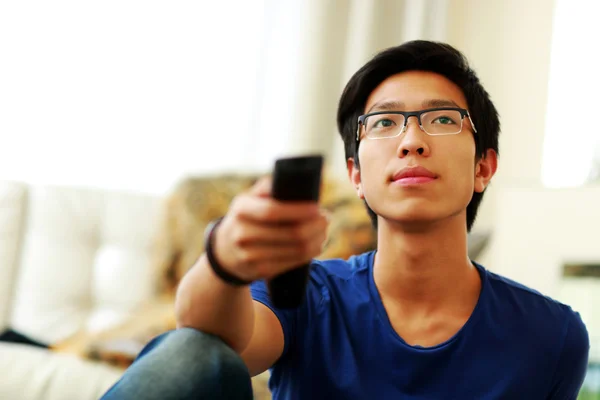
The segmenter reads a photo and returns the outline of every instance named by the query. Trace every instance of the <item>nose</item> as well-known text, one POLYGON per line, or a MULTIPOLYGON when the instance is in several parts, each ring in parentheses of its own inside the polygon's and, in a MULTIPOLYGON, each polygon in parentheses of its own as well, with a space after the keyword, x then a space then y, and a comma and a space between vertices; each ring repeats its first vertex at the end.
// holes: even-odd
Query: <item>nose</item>
POLYGON ((428 136, 421 128, 416 117, 412 121, 410 116, 406 123, 406 126, 404 134, 399 136, 401 137, 397 152, 398 157, 403 158, 412 155, 418 155, 427 157, 430 153, 430 149, 426 139, 428 136))

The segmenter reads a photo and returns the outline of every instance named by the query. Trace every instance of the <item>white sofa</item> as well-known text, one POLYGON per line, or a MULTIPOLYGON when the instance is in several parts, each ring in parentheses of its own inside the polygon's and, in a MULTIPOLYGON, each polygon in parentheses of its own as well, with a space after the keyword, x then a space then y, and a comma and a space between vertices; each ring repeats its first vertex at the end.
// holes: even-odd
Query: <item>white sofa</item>
MULTIPOLYGON (((158 225, 161 199, 150 196, 80 188, 29 186, 21 183, 0 181, 0 333, 8 327, 35 340, 50 344, 59 343, 82 329, 97 331, 110 328, 130 317, 138 307, 154 297, 158 274, 151 269, 152 242, 158 225)), ((97 363, 31 346, 0 342, 0 399, 23 400, 79 400, 96 399, 119 378, 122 371, 102 363, 97 363)))

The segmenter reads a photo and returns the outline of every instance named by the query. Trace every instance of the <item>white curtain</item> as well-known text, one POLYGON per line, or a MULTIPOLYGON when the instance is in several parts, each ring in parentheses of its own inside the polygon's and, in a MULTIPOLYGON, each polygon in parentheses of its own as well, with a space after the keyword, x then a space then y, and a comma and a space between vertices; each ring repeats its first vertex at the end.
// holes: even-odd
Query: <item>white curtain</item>
POLYGON ((307 152, 324 152, 332 169, 343 172, 343 147, 335 129, 335 113, 340 93, 350 75, 379 50, 413 38, 445 39, 448 0, 286 0, 153 2, 149 1, 111 0, 95 3, 63 0, 52 2, 35 1, 1 2, 0 11, 0 178, 39 183, 78 185, 163 193, 185 175, 222 171, 268 170, 276 157, 307 152))

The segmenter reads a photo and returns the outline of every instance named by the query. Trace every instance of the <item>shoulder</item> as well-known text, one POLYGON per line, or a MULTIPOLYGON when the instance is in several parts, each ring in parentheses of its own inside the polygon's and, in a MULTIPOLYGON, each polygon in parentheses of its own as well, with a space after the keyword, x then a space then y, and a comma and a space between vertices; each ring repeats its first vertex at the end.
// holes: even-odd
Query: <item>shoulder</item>
POLYGON ((507 307, 518 315, 531 316, 532 313, 541 317, 550 319, 557 322, 566 320, 575 316, 576 314, 571 307, 543 294, 536 290, 513 280, 489 271, 485 270, 489 284, 490 291, 497 301, 501 302, 504 307, 507 307))
POLYGON ((324 315, 333 310, 327 305, 334 303, 340 305, 343 310, 350 308, 361 298, 369 294, 370 274, 374 252, 367 252, 359 255, 352 256, 346 260, 342 259, 313 260, 307 285, 305 306, 324 315))
POLYGON ((357 275, 367 273, 372 265, 374 252, 370 251, 359 255, 352 256, 346 260, 342 259, 314 260, 311 266, 311 281, 316 284, 332 283, 339 281, 345 281, 353 279, 357 275))
MULTIPOLYGON (((304 307, 314 306, 313 301, 320 305, 322 296, 330 297, 328 294, 333 287, 338 288, 348 282, 356 281, 355 277, 359 276, 366 278, 360 280, 366 282, 372 261, 374 252, 368 252, 358 255, 352 256, 346 260, 342 259, 314 260, 311 263, 306 294, 307 301, 304 303, 304 307)), ((266 280, 255 281, 251 286, 251 289, 254 299, 262 302, 271 307, 266 280)))
POLYGON ((544 342, 553 348, 555 353, 574 352, 581 355, 588 353, 589 341, 587 329, 579 314, 569 306, 520 283, 489 271, 485 271, 489 286, 488 298, 490 307, 504 318, 510 319, 510 323, 524 334, 530 333, 534 339, 544 342))

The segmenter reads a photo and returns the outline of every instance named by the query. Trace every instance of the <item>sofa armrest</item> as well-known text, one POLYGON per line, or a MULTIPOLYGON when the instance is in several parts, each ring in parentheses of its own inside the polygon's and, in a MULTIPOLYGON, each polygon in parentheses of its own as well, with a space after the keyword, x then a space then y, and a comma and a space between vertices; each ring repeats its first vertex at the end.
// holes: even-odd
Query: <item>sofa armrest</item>
POLYGON ((174 308, 174 298, 170 296, 165 296, 143 306, 136 310, 129 319, 113 328, 98 332, 89 332, 84 330, 64 341, 54 344, 51 348, 54 352, 72 354, 94 360, 103 361, 122 368, 129 366, 146 343, 163 332, 176 328, 176 322, 174 308))

